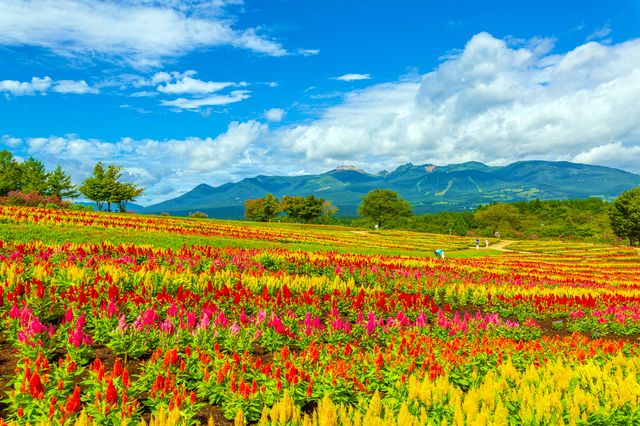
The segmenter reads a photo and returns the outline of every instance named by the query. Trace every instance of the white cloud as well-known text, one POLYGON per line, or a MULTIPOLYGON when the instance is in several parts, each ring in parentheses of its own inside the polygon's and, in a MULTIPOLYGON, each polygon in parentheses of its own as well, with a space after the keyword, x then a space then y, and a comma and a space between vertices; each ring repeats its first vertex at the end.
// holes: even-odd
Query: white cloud
POLYGON ((39 94, 43 94, 47 92, 51 86, 52 81, 50 77, 38 78, 40 77, 33 77, 30 82, 22 82, 14 80, 6 80, 0 81, 0 92, 7 92, 14 96, 32 95, 39 94))
POLYGON ((606 24, 600 28, 597 29, 587 36, 586 40, 589 41, 606 39, 606 38, 612 31, 612 27, 608 24, 606 24))
POLYGON ((11 143, 25 147, 27 154, 39 159, 49 168, 59 164, 72 175, 74 181, 78 183, 90 174, 94 164, 98 161, 122 165, 125 179, 139 184, 145 188, 145 195, 139 200, 143 203, 157 202, 169 197, 174 197, 202 182, 215 183, 223 183, 234 178, 235 169, 251 168, 251 161, 248 149, 266 130, 266 126, 255 121, 249 121, 244 123, 232 122, 226 132, 215 138, 194 138, 161 140, 124 138, 113 143, 91 139, 84 139, 74 136, 18 139, 5 136, 0 139, 0 143, 11 143))
POLYGON ((49 92, 54 92, 64 94, 93 94, 98 93, 98 89, 90 86, 83 80, 76 81, 74 80, 63 80, 53 81, 50 77, 46 76, 42 78, 38 77, 33 77, 30 82, 22 82, 14 80, 6 80, 0 81, 0 92, 6 92, 11 95, 16 96, 20 96, 42 94, 49 92))
POLYGON ((231 82, 218 82, 204 81, 190 77, 186 77, 174 83, 167 83, 163 86, 161 85, 157 87, 157 91, 167 94, 187 94, 202 95, 217 92, 225 88, 241 85, 242 84, 231 82))
POLYGON ((319 49, 298 49, 297 53, 303 56, 312 56, 317 55, 321 52, 320 51, 319 49))
POLYGON ((91 87, 83 80, 78 81, 68 80, 61 80, 56 82, 52 89, 52 91, 59 93, 66 94, 94 94, 98 93, 98 89, 91 87))
POLYGON ((0 45, 14 46, 27 45, 50 49, 58 54, 80 56, 89 55, 109 59, 123 60, 139 67, 159 66, 166 58, 181 56, 198 49, 220 46, 230 46, 272 56, 280 56, 288 54, 281 44, 258 34, 254 28, 239 29, 233 28, 233 20, 223 15, 223 6, 236 2, 214 2, 196 1, 185 2, 161 0, 157 1, 73 0, 0 0, 0 45))
POLYGON ((333 79, 346 82, 355 81, 366 80, 371 79, 371 78, 370 74, 366 74, 348 73, 350 74, 345 74, 341 76, 333 78, 333 79))
POLYGON ((264 113, 264 116, 268 121, 273 122, 281 122, 284 117, 286 113, 283 109, 277 108, 273 108, 268 110, 264 113))
POLYGON ((196 110, 203 107, 210 106, 220 106, 239 102, 250 97, 249 95, 250 91, 244 90, 235 90, 226 95, 213 95, 194 99, 180 98, 173 100, 164 100, 160 103, 165 106, 169 106, 181 109, 196 110))
POLYGON ((637 148, 640 144, 640 102, 640 39, 609 46, 590 42, 565 53, 550 53, 549 39, 542 39, 515 47, 484 32, 473 37, 459 53, 444 60, 436 70, 424 75, 419 83, 405 81, 376 85, 349 93, 341 104, 326 109, 320 119, 303 125, 296 125, 276 131, 272 138, 282 143, 282 152, 290 152, 311 169, 347 162, 371 170, 394 167, 405 162, 445 164, 474 160, 492 164, 503 164, 522 159, 581 160, 640 172, 640 161, 635 163, 608 152, 624 153, 629 158, 637 158, 637 148))

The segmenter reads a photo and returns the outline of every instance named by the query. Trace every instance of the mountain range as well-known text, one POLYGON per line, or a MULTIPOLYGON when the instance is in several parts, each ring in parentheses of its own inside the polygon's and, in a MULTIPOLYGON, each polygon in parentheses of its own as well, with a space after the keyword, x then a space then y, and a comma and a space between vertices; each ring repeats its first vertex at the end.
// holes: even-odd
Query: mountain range
POLYGON ((429 164, 419 165, 405 164, 392 171, 384 171, 372 174, 351 166, 342 166, 322 174, 290 176, 258 176, 215 187, 202 183, 182 196, 140 209, 144 213, 156 213, 166 212, 172 215, 185 215, 195 211, 205 212, 211 217, 235 219, 244 217, 244 204, 247 199, 256 199, 270 193, 278 197, 286 195, 311 195, 331 201, 339 209, 338 215, 355 216, 363 196, 373 189, 391 189, 411 203, 415 214, 428 213, 448 210, 455 211, 474 209, 481 204, 537 199, 578 199, 594 197, 612 200, 625 190, 640 185, 640 175, 606 167, 565 162, 533 161, 521 161, 504 166, 490 166, 477 162, 471 162, 441 166, 429 164))

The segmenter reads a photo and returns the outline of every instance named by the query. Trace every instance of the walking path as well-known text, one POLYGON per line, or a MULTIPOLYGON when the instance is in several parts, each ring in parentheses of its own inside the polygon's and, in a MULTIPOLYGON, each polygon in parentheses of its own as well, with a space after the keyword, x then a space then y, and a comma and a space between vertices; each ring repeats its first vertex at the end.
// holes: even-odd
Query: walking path
POLYGON ((505 248, 511 244, 515 243, 517 241, 509 240, 502 240, 498 242, 489 246, 488 248, 503 251, 514 251, 505 248))

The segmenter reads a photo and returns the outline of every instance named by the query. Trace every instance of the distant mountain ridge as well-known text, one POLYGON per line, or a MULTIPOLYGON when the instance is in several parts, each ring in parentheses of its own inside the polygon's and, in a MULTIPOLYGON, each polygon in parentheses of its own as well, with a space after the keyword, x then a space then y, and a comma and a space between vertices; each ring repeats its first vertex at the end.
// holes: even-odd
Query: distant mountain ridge
POLYGON ((322 174, 291 176, 258 176, 214 187, 203 183, 179 197, 143 208, 142 213, 154 213, 167 212, 173 215, 185 215, 196 210, 207 213, 211 217, 235 219, 244 217, 244 204, 247 199, 256 199, 270 193, 278 197, 286 195, 312 195, 332 201, 339 209, 338 215, 355 216, 362 197, 372 189, 391 189, 410 202, 416 214, 449 210, 475 209, 478 205, 494 202, 508 202, 536 199, 581 199, 593 196, 611 200, 627 189, 640 185, 640 175, 612 168, 566 162, 532 161, 521 161, 504 166, 497 167, 475 162, 440 166, 429 164, 420 165, 404 164, 390 172, 386 171, 372 174, 351 166, 342 166, 322 174))

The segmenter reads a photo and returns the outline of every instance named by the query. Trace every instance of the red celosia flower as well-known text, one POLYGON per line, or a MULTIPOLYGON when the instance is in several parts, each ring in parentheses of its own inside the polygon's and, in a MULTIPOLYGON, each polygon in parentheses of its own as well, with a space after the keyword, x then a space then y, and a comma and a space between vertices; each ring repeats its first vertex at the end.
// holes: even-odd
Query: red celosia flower
POLYGON ((80 389, 76 384, 73 394, 67 398, 65 405, 65 411, 68 415, 76 412, 80 410, 81 405, 80 398, 80 389))
POLYGON ((118 376, 122 375, 123 371, 121 363, 119 357, 117 357, 115 361, 113 369, 113 373, 115 377, 120 377, 118 376))
POLYGON ((105 396, 105 399, 108 404, 113 405, 117 404, 118 400, 118 393, 111 379, 109 379, 107 383, 107 388, 105 396))
POLYGON ((41 382, 40 377, 37 370, 30 379, 29 382, 29 391, 32 397, 42 399, 43 395, 43 386, 41 382))
POLYGON ((122 376, 122 383, 125 388, 128 388, 130 385, 130 380, 128 370, 126 367, 123 371, 122 376))

